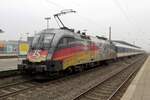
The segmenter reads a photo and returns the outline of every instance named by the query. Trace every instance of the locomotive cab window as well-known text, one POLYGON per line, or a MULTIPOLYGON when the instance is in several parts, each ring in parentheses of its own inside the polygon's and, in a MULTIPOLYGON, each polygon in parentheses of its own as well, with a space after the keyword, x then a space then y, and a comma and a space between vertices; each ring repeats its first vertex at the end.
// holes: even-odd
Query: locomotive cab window
POLYGON ((50 47, 50 45, 54 36, 54 34, 44 34, 43 45, 45 49, 50 47))
POLYGON ((32 48, 35 49, 42 49, 40 48, 44 49, 48 49, 51 45, 52 41, 54 37, 54 34, 52 33, 42 33, 35 35, 35 36, 32 43, 32 48))
POLYGON ((36 34, 32 42, 32 46, 31 44, 32 48, 36 48, 38 44, 40 38, 40 34, 36 34))

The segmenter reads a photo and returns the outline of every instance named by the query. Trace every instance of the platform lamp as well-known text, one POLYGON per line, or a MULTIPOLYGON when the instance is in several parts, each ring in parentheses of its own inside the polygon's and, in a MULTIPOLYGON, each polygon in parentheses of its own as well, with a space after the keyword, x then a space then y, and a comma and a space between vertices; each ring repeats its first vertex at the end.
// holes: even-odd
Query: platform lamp
POLYGON ((46 17, 45 19, 47 22, 47 30, 49 27, 49 19, 50 21, 51 17, 46 17))

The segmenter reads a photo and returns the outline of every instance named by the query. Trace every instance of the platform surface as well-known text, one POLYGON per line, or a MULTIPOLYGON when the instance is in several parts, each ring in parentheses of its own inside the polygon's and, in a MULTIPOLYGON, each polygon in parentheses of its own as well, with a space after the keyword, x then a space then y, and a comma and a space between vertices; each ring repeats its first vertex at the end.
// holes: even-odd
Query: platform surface
POLYGON ((21 63, 22 58, 17 59, 19 58, 10 58, 8 59, 0 59, 0 71, 4 71, 9 70, 17 69, 17 64, 21 63))
POLYGON ((121 100, 150 100, 150 56, 149 56, 138 73, 131 83, 123 96, 121 100))
POLYGON ((17 56, 19 54, 0 54, 0 56, 17 56))

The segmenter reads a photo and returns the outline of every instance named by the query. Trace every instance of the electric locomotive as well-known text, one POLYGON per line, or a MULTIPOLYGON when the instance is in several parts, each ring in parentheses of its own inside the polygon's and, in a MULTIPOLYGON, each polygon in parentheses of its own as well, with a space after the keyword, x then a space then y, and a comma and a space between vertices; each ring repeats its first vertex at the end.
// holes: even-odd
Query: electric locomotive
POLYGON ((59 28, 61 29, 46 29, 35 35, 31 47, 30 45, 30 49, 27 55, 27 59, 25 60, 23 60, 22 64, 19 64, 18 67, 19 70, 34 73, 46 73, 57 72, 68 69, 75 69, 79 65, 88 64, 94 62, 105 60, 112 59, 116 57, 115 47, 112 43, 107 40, 102 39, 99 37, 91 37, 86 35, 82 35, 74 32, 70 30, 63 28, 59 28))
POLYGON ((42 73, 43 75, 48 74, 48 75, 55 72, 58 72, 70 69, 72 70, 76 69, 80 69, 84 67, 82 65, 86 66, 87 68, 86 64, 92 66, 94 63, 105 60, 112 59, 116 58, 116 49, 114 44, 110 41, 105 38, 104 38, 97 36, 96 37, 88 36, 84 33, 80 34, 82 33, 80 31, 76 32, 75 33, 73 29, 66 28, 59 17, 60 15, 65 14, 69 12, 76 12, 72 10, 66 10, 68 11, 63 11, 60 13, 54 15, 54 18, 57 18, 63 27, 57 28, 51 28, 43 30, 34 36, 34 38, 27 56, 26 60, 23 60, 21 64, 18 64, 18 68, 21 72, 34 73, 42 73))

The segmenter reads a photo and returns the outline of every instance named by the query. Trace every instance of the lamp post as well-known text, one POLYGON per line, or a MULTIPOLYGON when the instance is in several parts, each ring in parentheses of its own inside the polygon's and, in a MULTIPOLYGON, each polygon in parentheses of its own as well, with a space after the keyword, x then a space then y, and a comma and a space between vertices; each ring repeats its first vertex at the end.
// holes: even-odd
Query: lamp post
POLYGON ((18 60, 19 62, 19 57, 20 53, 19 48, 20 50, 20 45, 22 37, 23 36, 21 36, 18 41, 18 60))
POLYGON ((47 22, 47 30, 49 27, 49 21, 51 18, 50 17, 46 17, 45 19, 47 22))

